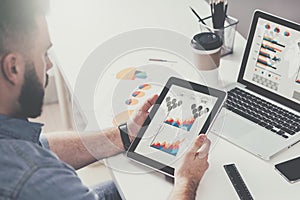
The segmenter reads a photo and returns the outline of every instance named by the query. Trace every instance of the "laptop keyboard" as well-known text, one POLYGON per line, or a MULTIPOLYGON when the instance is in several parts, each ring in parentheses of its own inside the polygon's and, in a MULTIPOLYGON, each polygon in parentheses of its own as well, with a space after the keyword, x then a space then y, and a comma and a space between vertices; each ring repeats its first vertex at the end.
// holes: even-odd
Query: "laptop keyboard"
POLYGON ((226 108, 253 122, 258 124, 263 127, 286 139, 300 131, 300 117, 271 103, 264 100, 249 93, 238 88, 234 88, 228 92, 228 95, 226 103, 226 108))

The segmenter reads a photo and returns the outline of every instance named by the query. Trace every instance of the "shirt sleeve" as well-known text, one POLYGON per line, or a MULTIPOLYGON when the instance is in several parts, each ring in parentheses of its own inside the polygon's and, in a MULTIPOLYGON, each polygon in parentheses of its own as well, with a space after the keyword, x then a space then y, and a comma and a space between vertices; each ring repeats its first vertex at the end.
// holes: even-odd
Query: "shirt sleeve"
POLYGON ((59 167, 43 167, 45 168, 40 168, 32 172, 32 173, 23 185, 17 198, 21 200, 36 199, 51 200, 55 199, 72 200, 98 200, 98 197, 96 193, 87 187, 83 185, 81 181, 74 171, 67 168, 59 167))

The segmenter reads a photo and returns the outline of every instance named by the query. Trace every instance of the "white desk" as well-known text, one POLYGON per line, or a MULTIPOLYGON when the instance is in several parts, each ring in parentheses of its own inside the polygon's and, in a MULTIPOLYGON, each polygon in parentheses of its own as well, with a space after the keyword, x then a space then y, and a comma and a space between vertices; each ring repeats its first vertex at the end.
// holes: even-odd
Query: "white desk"
MULTIPOLYGON (((150 1, 136 0, 123 1, 119 0, 87 0, 83 1, 61 0, 52 0, 52 6, 49 18, 50 31, 62 74, 70 88, 74 90, 77 76, 84 61, 97 46, 113 36, 123 32, 139 28, 150 27, 155 27, 174 30, 191 38, 198 31, 198 25, 188 6, 190 5, 203 16, 209 16, 209 7, 204 1, 182 0, 154 0, 150 1)), ((210 136, 214 143, 209 157, 210 167, 201 182, 197 195, 198 199, 216 200, 223 199, 239 199, 231 184, 223 168, 223 164, 235 163, 255 199, 299 199, 300 193, 300 183, 288 184, 274 169, 274 164, 287 159, 298 156, 300 151, 300 143, 282 153, 269 162, 264 161, 252 155, 221 139, 215 138, 211 133, 210 136)), ((172 184, 165 180, 163 175, 154 172, 149 173, 147 169, 131 162, 122 155, 107 159, 107 166, 111 165, 124 170, 110 170, 123 197, 127 199, 166 199, 172 188, 172 184)), ((234 48, 235 54, 222 58, 220 69, 220 74, 225 81, 235 81, 246 41, 237 33, 234 48)), ((93 106, 86 105, 82 102, 78 102, 84 107, 83 111, 88 115, 93 111, 93 106)))

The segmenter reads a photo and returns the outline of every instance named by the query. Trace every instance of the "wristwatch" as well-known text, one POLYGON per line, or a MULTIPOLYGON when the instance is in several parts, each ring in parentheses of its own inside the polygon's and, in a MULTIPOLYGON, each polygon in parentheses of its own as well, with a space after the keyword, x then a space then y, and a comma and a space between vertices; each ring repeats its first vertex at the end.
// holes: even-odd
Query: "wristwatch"
POLYGON ((120 132, 121 137, 124 148, 127 151, 128 150, 131 144, 128 133, 127 123, 123 123, 119 125, 118 128, 120 132))

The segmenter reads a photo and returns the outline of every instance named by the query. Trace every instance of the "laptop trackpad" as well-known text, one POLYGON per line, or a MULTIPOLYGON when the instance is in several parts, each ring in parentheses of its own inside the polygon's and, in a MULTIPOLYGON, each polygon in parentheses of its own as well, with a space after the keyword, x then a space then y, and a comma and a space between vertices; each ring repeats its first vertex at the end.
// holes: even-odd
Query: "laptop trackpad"
POLYGON ((282 143, 282 138, 273 133, 266 129, 242 117, 223 108, 223 109, 213 125, 210 131, 229 141, 251 152, 256 155, 261 155, 259 156, 267 158, 270 154, 271 156, 282 143))
POLYGON ((225 138, 233 138, 237 140, 243 140, 248 141, 252 139, 256 131, 253 130, 257 128, 257 126, 256 125, 246 119, 243 118, 233 113, 228 113, 231 111, 226 111, 226 114, 222 113, 216 120, 211 130, 213 132, 225 138))
POLYGON ((262 132, 267 132, 268 130, 259 126, 259 125, 255 124, 252 122, 236 114, 223 108, 220 114, 213 125, 211 131, 216 134, 237 144, 244 144, 241 146, 248 146, 252 147, 254 142, 257 147, 261 142, 263 146, 263 144, 265 140, 269 140, 270 138, 270 134, 262 134, 262 132))

